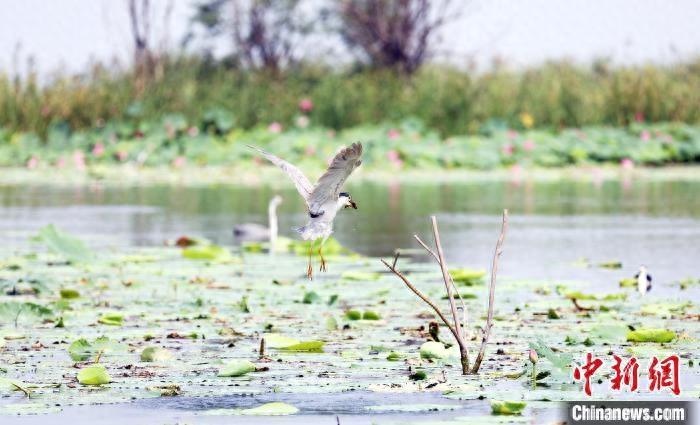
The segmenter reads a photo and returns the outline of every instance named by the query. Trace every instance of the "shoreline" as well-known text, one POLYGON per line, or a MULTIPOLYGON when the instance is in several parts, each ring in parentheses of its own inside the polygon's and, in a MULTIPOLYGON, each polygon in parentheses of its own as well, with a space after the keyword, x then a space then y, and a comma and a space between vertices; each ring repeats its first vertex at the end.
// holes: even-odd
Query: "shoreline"
MULTIPOLYGON (((187 166, 176 169, 168 166, 158 167, 140 167, 129 165, 89 167, 83 170, 67 168, 26 169, 17 167, 0 169, 0 186, 30 185, 71 186, 97 184, 108 186, 138 186, 161 185, 189 186, 218 185, 250 186, 269 185, 274 187, 288 183, 282 172, 273 166, 257 167, 247 164, 239 167, 215 166, 187 166)), ((352 182, 429 184, 440 183, 515 182, 551 182, 560 180, 599 183, 607 181, 644 180, 659 181, 700 181, 700 165, 678 165, 658 167, 639 167, 628 169, 610 165, 606 166, 591 165, 559 168, 501 168, 492 170, 442 169, 424 169, 380 171, 373 169, 359 172, 353 176, 352 182)), ((319 170, 303 170, 313 180, 323 172, 319 170)))

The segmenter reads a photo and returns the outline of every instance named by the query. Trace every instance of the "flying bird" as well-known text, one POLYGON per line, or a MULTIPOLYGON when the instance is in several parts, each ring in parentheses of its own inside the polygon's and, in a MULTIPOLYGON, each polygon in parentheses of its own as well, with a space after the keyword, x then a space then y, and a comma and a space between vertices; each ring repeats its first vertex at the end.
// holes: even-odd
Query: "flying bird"
POLYGON ((300 195, 305 200, 309 217, 307 224, 297 229, 303 240, 309 241, 309 261, 307 269, 307 277, 311 280, 313 276, 312 261, 313 245, 316 240, 322 239, 318 250, 321 262, 319 271, 326 271, 326 265, 322 252, 323 245, 332 232, 333 222, 338 211, 344 208, 350 208, 357 209, 357 205, 353 200, 349 192, 341 192, 342 186, 351 173, 361 165, 361 157, 363 150, 362 143, 354 143, 349 147, 343 148, 332 160, 326 172, 321 176, 316 184, 312 185, 308 178, 294 165, 254 146, 248 146, 261 153, 264 157, 284 171, 291 179, 300 195))
POLYGON ((638 290, 642 296, 651 290, 652 284, 652 278, 643 264, 639 269, 639 270, 635 277, 637 281, 638 290))

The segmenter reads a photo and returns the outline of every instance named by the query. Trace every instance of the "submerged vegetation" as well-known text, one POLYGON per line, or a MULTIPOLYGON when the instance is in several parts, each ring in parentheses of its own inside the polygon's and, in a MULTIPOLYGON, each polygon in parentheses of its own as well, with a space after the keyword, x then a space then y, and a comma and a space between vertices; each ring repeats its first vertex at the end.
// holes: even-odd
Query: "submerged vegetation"
MULTIPOLYGON (((595 291, 585 282, 521 281, 507 274, 499 279, 490 340, 479 375, 461 376, 460 353, 440 339, 436 316, 374 259, 339 251, 329 262, 330 270, 311 285, 300 272, 305 258, 291 250, 272 255, 256 250, 222 248, 229 254, 212 258, 186 255, 179 246, 109 250, 97 253, 59 229, 47 226, 31 248, 3 253, 0 270, 3 292, 0 296, 0 414, 55 412, 77 405, 130 402, 157 397, 226 397, 234 408, 217 408, 217 403, 192 414, 219 415, 291 415, 305 412, 306 405, 298 403, 300 393, 338 395, 353 390, 368 394, 382 394, 383 403, 371 397, 353 405, 358 411, 379 412, 451 410, 466 416, 465 403, 489 403, 494 414, 530 416, 560 400, 581 399, 581 383, 572 381, 571 370, 587 351, 608 360, 612 353, 641 360, 672 353, 680 355, 684 397, 697 398, 697 369, 693 366, 700 330, 697 304, 659 295, 650 301, 638 297, 634 288, 620 288, 614 277, 595 291), (431 404, 388 402, 392 393, 435 394, 431 404), (242 395, 251 395, 241 405, 234 403, 242 395), (584 309, 571 302, 571 296, 579 300, 584 309)), ((403 260, 402 270, 445 312, 447 303, 440 299, 446 288, 434 265, 403 260)), ((489 287, 478 278, 454 283, 468 286, 472 296, 462 298, 471 317, 466 334, 473 345, 481 342, 477 319, 486 315, 489 287)), ((593 386, 597 398, 613 397, 606 382, 593 386)), ((685 299, 695 299, 696 288, 689 288, 685 299)), ((485 264, 454 265, 484 268, 485 264)), ((454 275, 469 275, 461 268, 454 275)), ((648 394, 646 387, 640 386, 640 394, 648 394)))

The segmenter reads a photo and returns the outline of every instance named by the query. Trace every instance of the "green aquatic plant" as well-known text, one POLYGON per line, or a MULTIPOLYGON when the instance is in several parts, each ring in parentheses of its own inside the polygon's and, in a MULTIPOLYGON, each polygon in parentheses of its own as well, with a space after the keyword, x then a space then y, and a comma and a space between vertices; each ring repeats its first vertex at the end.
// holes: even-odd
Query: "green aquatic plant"
POLYGON ((52 224, 50 224, 40 229, 38 238, 53 252, 63 257, 67 260, 73 262, 88 262, 94 260, 94 254, 83 241, 59 229, 52 224))
POLYGON ((509 401, 491 400, 490 402, 491 410, 494 415, 520 415, 526 406, 526 402, 518 401, 509 401))
POLYGON ((79 291, 73 288, 61 288, 60 291, 60 297, 63 299, 76 299, 80 297, 80 295, 79 291))
POLYGON ((11 379, 0 377, 0 390, 11 391, 19 391, 25 394, 26 397, 31 398, 32 393, 27 384, 18 380, 11 379))
POLYGON ((361 320, 362 318, 362 314, 360 311, 354 310, 349 310, 345 313, 345 317, 349 320, 355 321, 356 320, 361 320))
POLYGON ((196 260, 221 261, 229 261, 234 258, 228 249, 214 244, 199 244, 187 247, 182 250, 182 256, 189 259, 196 260))
POLYGON ((93 365, 82 368, 78 373, 77 378, 78 382, 83 385, 92 385, 97 386, 107 384, 111 381, 111 377, 107 372, 105 367, 101 365, 93 365))
POLYGON ((245 360, 235 360, 227 363, 219 369, 217 376, 222 377, 236 377, 245 375, 256 370, 256 366, 252 362, 245 360))
POLYGON ((673 341, 676 337, 676 333, 672 331, 664 329, 640 328, 628 332, 626 337, 628 342, 644 342, 667 343, 673 341))
POLYGON ((253 408, 241 409, 212 409, 204 411, 203 415, 212 416, 230 416, 228 415, 237 416, 241 415, 244 416, 280 416, 293 415, 299 412, 298 408, 292 405, 282 402, 269 402, 253 408))
POLYGON ((381 316, 377 313, 373 311, 365 311, 362 315, 362 320, 380 320, 381 318, 381 316))
POLYGON ((486 275, 486 270, 476 270, 464 268, 460 269, 454 269, 448 270, 451 276, 455 283, 461 284, 467 286, 480 285, 484 283, 483 279, 486 275))
POLYGON ((141 353, 140 357, 141 361, 146 362, 167 362, 173 359, 174 357, 173 353, 165 348, 159 347, 145 347, 141 353))
POLYGON ((561 371, 566 372, 569 370, 573 360, 573 355, 566 353, 555 353, 545 342, 540 339, 536 341, 529 342, 529 347, 534 350, 538 355, 547 359, 553 366, 561 371))
MULTIPOLYGON (((385 392, 473 401, 478 409, 488 408, 488 400, 521 400, 536 409, 554 410, 560 400, 577 400, 581 396, 580 385, 572 385, 571 369, 588 351, 610 363, 612 353, 644 359, 679 354, 686 363, 698 352, 692 342, 697 335, 694 302, 677 298, 676 292, 661 292, 641 305, 621 300, 603 301, 604 293, 583 283, 567 282, 568 288, 557 293, 532 290, 541 287, 554 288, 558 282, 499 278, 493 317, 493 336, 488 345, 479 377, 459 378, 460 351, 452 335, 436 315, 399 282, 382 274, 379 279, 366 281, 340 279, 345 271, 367 271, 372 259, 349 257, 338 261, 336 273, 309 286, 296 272, 303 259, 291 253, 246 253, 245 263, 191 261, 168 247, 111 248, 99 253, 100 260, 84 266, 53 265, 55 254, 44 252, 22 256, 24 263, 20 270, 0 269, 0 279, 15 281, 32 277, 46 283, 45 291, 24 295, 1 295, 0 304, 29 301, 52 310, 44 316, 22 311, 17 329, 12 326, 14 314, 0 323, 0 377, 25 380, 23 386, 40 405, 18 408, 27 401, 19 389, 0 383, 0 392, 12 395, 0 409, 0 423, 4 415, 46 413, 46 405, 63 409, 181 394, 202 400, 212 397, 234 397, 243 394, 261 394, 261 398, 286 394, 303 403, 321 391, 332 397, 357 391, 379 398, 385 392), (588 303, 617 305, 614 311, 575 315, 564 294, 573 289, 602 298, 588 303), (628 323, 638 329, 666 329, 677 334, 671 342, 627 342, 628 323), (92 365, 99 358, 112 382, 91 387, 71 381, 80 370, 92 365), (239 360, 251 361, 258 369, 236 377, 218 377, 219 371, 239 360), (422 359, 421 344, 438 339, 443 345, 442 358, 422 359), (123 316, 121 327, 95 323, 100 316, 111 312, 123 316), (527 362, 529 342, 537 343, 538 361, 534 372, 527 362), (82 297, 69 300, 59 298, 61 288, 76 288, 82 297), (302 304, 304 293, 317 292, 321 302, 302 304), (561 313, 560 320, 547 320, 545 314, 550 307, 561 313), (365 312, 377 312, 382 321, 362 320, 365 312), (250 312, 243 312, 237 301, 249 297, 250 312), (423 371, 425 379, 412 381, 408 375, 423 371), (65 318, 65 328, 56 328, 58 315, 65 318), (349 320, 344 312, 354 310, 358 320, 349 320), (431 332, 431 322, 439 323, 440 334, 431 332), (260 340, 270 341, 260 353, 260 340), (163 349, 174 356, 160 358, 163 349), (332 304, 328 302, 333 294, 340 295, 332 304)), ((436 276, 436 265, 402 259, 407 278, 435 301, 447 318, 450 300, 440 301, 447 288, 436 276)), ((471 289, 477 300, 463 298, 473 321, 488 316, 488 285, 471 289), (483 311, 471 310, 483 304, 483 311)), ((483 337, 474 321, 470 325, 469 349, 483 337)), ((692 367, 681 367, 682 380, 694 372, 692 367)), ((525 408, 522 420, 535 420, 525 408)), ((393 405, 391 393, 385 402, 369 404, 393 405)), ((222 414, 241 414, 227 408, 222 414)), ((458 295, 453 294, 456 306, 461 306, 458 295)))
POLYGON ((267 347, 280 350, 287 351, 310 352, 321 352, 325 343, 321 341, 301 341, 297 339, 278 334, 270 333, 264 336, 267 347))
POLYGON ((30 321, 36 321, 52 317, 54 313, 53 310, 45 306, 31 302, 0 302, 0 323, 8 324, 12 323, 17 328, 23 320, 30 321))
POLYGON ((124 322, 124 318, 122 314, 113 312, 109 312, 104 314, 98 318, 97 322, 101 324, 109 325, 114 326, 122 326, 124 322))
POLYGON ((70 356, 74 361, 84 361, 94 357, 107 355, 114 353, 122 353, 126 352, 127 348, 125 345, 106 336, 102 336, 90 341, 88 339, 82 338, 78 339, 72 342, 67 349, 70 356))

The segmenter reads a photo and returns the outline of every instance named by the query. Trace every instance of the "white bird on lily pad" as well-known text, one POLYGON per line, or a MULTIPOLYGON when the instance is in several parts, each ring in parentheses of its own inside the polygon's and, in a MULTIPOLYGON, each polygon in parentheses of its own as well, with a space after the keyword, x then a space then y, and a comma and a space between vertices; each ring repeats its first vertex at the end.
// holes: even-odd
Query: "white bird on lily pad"
POLYGON ((643 296, 644 295, 651 290, 652 284, 652 278, 647 269, 643 264, 639 269, 638 273, 634 276, 637 280, 637 285, 639 293, 643 296))
POLYGON ((361 157, 363 150, 362 143, 354 143, 349 147, 343 148, 332 160, 327 170, 319 179, 315 185, 294 165, 256 147, 250 146, 260 152, 264 157, 284 171, 291 179, 299 193, 306 202, 309 219, 306 225, 296 229, 303 239, 309 241, 309 261, 307 269, 307 278, 312 279, 313 274, 312 263, 313 245, 316 240, 321 239, 318 252, 321 262, 319 271, 326 271, 326 266, 322 251, 323 245, 333 230, 333 222, 338 211, 344 208, 358 209, 349 192, 341 192, 342 186, 351 173, 361 165, 361 157))
POLYGON ((278 233, 277 207, 282 203, 283 198, 276 194, 270 201, 268 207, 268 226, 257 223, 243 223, 234 226, 233 234, 236 239, 243 242, 259 242, 269 240, 271 245, 271 249, 273 248, 273 244, 277 237, 278 233))

